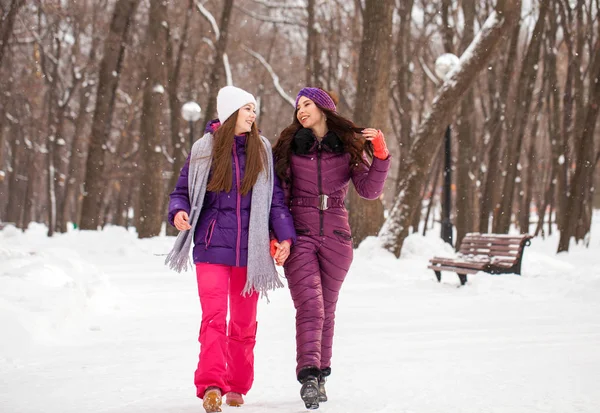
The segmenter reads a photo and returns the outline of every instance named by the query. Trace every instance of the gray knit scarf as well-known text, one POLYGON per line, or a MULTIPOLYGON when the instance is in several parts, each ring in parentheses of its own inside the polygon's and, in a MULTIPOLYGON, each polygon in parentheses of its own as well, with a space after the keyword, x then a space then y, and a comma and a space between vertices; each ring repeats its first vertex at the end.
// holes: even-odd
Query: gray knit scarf
MULTIPOLYGON (((255 184, 252 189, 249 226, 247 280, 242 295, 250 294, 255 291, 266 295, 267 291, 283 286, 269 252, 269 217, 271 205, 274 181, 273 170, 273 160, 270 143, 266 138, 261 136, 261 140, 267 154, 267 166, 259 175, 255 184)), ((193 240, 195 228, 198 223, 207 186, 208 177, 212 160, 213 137, 211 133, 207 133, 193 145, 190 160, 188 179, 189 194, 191 209, 189 216, 190 230, 180 232, 176 239, 173 247, 165 261, 166 265, 178 272, 187 271, 190 249, 193 240)))

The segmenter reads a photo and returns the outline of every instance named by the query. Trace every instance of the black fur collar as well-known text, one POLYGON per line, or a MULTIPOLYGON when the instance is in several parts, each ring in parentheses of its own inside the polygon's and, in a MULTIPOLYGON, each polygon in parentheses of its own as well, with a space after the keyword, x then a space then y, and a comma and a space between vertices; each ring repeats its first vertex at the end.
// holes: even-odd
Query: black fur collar
MULTIPOLYGON (((298 130, 294 136, 292 147, 293 153, 300 155, 305 155, 312 152, 316 146, 317 140, 311 129, 303 128, 298 130)), ((342 153, 344 150, 344 146, 342 141, 334 132, 330 131, 323 137, 321 142, 323 149, 333 153, 342 153)))

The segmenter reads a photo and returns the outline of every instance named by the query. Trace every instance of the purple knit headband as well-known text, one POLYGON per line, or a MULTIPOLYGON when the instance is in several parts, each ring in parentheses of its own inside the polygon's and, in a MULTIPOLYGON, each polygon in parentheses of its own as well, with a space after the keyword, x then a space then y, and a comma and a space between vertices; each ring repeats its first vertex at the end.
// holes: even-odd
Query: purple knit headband
POLYGON ((330 110, 336 113, 336 106, 334 102, 330 96, 326 92, 321 89, 316 88, 307 87, 300 90, 297 96, 295 104, 297 108, 299 99, 303 96, 313 101, 318 107, 330 110))

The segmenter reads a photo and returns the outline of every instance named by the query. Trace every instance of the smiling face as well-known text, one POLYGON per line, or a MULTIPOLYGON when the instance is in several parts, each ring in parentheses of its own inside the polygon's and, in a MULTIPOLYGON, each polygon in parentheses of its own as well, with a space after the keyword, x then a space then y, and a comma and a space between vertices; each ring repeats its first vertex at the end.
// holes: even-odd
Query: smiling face
POLYGON ((253 124, 256 119, 255 107, 253 103, 249 103, 239 108, 238 112, 235 129, 235 135, 239 135, 250 132, 253 124))
POLYGON ((321 109, 319 109, 313 101, 302 95, 298 102, 297 113, 297 118, 303 127, 306 128, 313 129, 325 126, 326 120, 325 115, 321 109))

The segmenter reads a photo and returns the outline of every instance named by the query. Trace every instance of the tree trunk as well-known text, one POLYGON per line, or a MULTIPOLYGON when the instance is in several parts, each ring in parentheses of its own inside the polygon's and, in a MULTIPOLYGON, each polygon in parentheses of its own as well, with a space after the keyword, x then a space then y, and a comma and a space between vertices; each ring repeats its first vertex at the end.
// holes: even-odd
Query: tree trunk
POLYGON ((568 213, 567 205, 568 201, 568 182, 569 166, 571 162, 571 152, 569 146, 569 138, 572 134, 573 130, 573 120, 574 98, 573 93, 575 73, 580 69, 575 67, 576 61, 573 41, 571 35, 572 17, 570 11, 570 5, 566 4, 566 9, 569 11, 567 15, 560 1, 555 3, 556 7, 560 16, 563 31, 564 43, 567 48, 568 60, 563 97, 563 107, 562 130, 558 137, 560 141, 560 158, 558 174, 557 191, 557 207, 556 218, 558 230, 562 230, 564 219, 568 213))
POLYGON ((396 134, 397 143, 400 150, 400 159, 399 164, 401 164, 405 152, 407 153, 410 144, 412 140, 412 135, 413 121, 411 117, 413 107, 410 90, 413 76, 411 68, 411 63, 413 50, 411 48, 411 34, 412 12, 414 4, 414 0, 410 0, 400 2, 399 11, 399 31, 397 35, 395 55, 397 56, 397 67, 398 67, 396 80, 398 87, 398 102, 397 115, 400 120, 400 129, 396 134))
POLYGON ((224 73, 223 56, 226 50, 228 37, 229 37, 229 24, 234 2, 234 0, 224 0, 224 3, 219 27, 220 33, 217 43, 214 59, 209 80, 209 85, 208 98, 206 106, 205 115, 202 123, 200 127, 203 128, 206 123, 211 120, 216 112, 216 97, 219 90, 222 86, 222 81, 224 73))
POLYGON ((522 145, 535 83, 540 52, 546 19, 546 13, 548 9, 548 3, 541 1, 538 17, 526 55, 525 55, 517 88, 517 97, 515 103, 515 110, 508 136, 508 161, 501 199, 500 213, 498 222, 494 222, 494 233, 508 233, 511 223, 515 184, 522 145))
POLYGON ((430 112, 424 119, 411 146, 409 155, 399 179, 398 195, 387 219, 380 233, 385 247, 399 257, 414 212, 418 205, 427 167, 441 142, 443 137, 443 132, 452 117, 453 111, 460 99, 472 84, 478 72, 486 66, 501 38, 519 16, 521 2, 518 0, 513 1, 499 1, 496 6, 496 10, 486 21, 476 39, 465 53, 461 62, 461 68, 455 72, 443 85, 434 99, 430 112))
MULTIPOLYGON (((536 139, 538 135, 539 122, 540 116, 533 116, 533 124, 529 136, 529 147, 527 151, 527 167, 524 174, 526 178, 522 180, 524 194, 523 194, 519 217, 519 226, 521 233, 529 233, 530 229, 530 211, 533 197, 534 187, 533 189, 535 176, 540 174, 540 169, 537 168, 536 153, 536 139)), ((534 114, 541 114, 543 107, 544 85, 539 93, 539 97, 534 114)))
POLYGON ((315 27, 315 17, 316 13, 315 8, 315 0, 307 0, 307 7, 306 9, 308 17, 307 24, 307 32, 306 55, 305 61, 306 81, 307 86, 321 87, 318 77, 320 70, 319 60, 320 50, 318 47, 318 33, 315 27))
POLYGON ((115 6, 108 36, 105 42, 104 53, 100 65, 98 85, 96 96, 96 105, 92 123, 91 136, 84 181, 85 188, 83 200, 81 219, 81 229, 96 230, 100 221, 100 211, 104 189, 104 168, 105 146, 109 136, 113 114, 115 98, 125 52, 128 32, 139 0, 119 0, 115 6))
MULTIPOLYGON (((591 77, 590 82, 590 95, 588 100, 585 121, 582 130, 582 135, 579 139, 580 144, 577 155, 576 168, 570 186, 570 190, 567 207, 569 213, 565 218, 565 224, 561 231, 558 249, 557 252, 568 251, 569 247, 570 239, 575 236, 580 226, 586 226, 585 214, 589 198, 588 193, 592 189, 593 180, 592 171, 595 163, 594 154, 594 133, 599 110, 600 110, 600 64, 595 64, 595 71, 591 77)), ((600 40, 596 40, 595 55, 600 54, 600 40)), ((580 240, 584 237, 580 234, 580 240)))
POLYGON ((442 146, 441 144, 437 154, 434 162, 433 173, 433 180, 431 188, 429 200, 425 217, 424 222, 422 234, 424 236, 426 236, 427 226, 433 205, 438 184, 438 180, 441 174, 442 168, 442 162, 441 158, 442 152, 441 150, 442 146))
POLYGON ((6 48, 13 30, 14 23, 18 12, 21 7, 25 4, 25 0, 11 0, 10 6, 8 6, 8 11, 4 13, 0 22, 0 67, 1 67, 6 48))
MULTIPOLYGON (((364 127, 385 127, 389 114, 389 86, 392 28, 392 19, 394 4, 394 0, 366 0, 363 18, 363 35, 359 61, 357 93, 358 97, 353 116, 355 123, 364 127)), ((374 200, 370 201, 360 198, 353 187, 349 195, 349 220, 353 235, 355 248, 368 236, 373 236, 377 235, 384 220, 382 200, 374 200)))
MULTIPOLYGON (((549 207, 548 216, 548 222, 551 223, 553 211, 552 207, 557 188, 556 181, 557 176, 564 168, 559 161, 560 154, 563 146, 562 141, 564 138, 561 132, 560 117, 561 110, 560 103, 560 88, 557 76, 556 38, 558 29, 556 5, 549 10, 549 25, 547 37, 547 43, 544 49, 545 56, 544 61, 544 78, 547 78, 548 86, 546 92, 546 110, 548 121, 548 133, 551 155, 550 179, 547 183, 544 195, 542 208, 538 212, 540 215, 535 234, 543 233, 543 227, 546 211, 549 207)), ((549 236, 551 233, 551 224, 549 224, 549 236)))
MULTIPOLYGON (((167 57, 169 72, 169 80, 167 83, 169 106, 170 120, 170 129, 173 157, 172 174, 169 183, 168 190, 172 190, 175 186, 181 169, 185 163, 188 146, 185 138, 180 130, 180 112, 182 104, 177 92, 179 88, 181 77, 181 69, 183 62, 183 54, 187 46, 189 26, 194 6, 194 1, 190 0, 187 9, 180 42, 178 46, 177 53, 174 53, 172 41, 170 35, 167 45, 167 57)), ((167 225, 166 229, 167 235, 176 235, 179 231, 171 225, 167 225)), ((165 204, 168 205, 168 192, 165 195, 165 204)), ((191 153, 191 146, 192 142, 190 142, 189 152, 191 153)))
POLYGON ((31 165, 27 173, 27 183, 26 187, 24 205, 22 219, 18 226, 24 230, 28 227, 29 223, 33 221, 35 217, 34 210, 36 192, 38 192, 38 186, 36 179, 39 175, 41 171, 40 171, 38 159, 42 157, 38 154, 32 146, 27 155, 28 165, 31 165))
MULTIPOLYGON (((475 119, 475 94, 472 88, 469 88, 461 102, 459 119, 457 123, 458 137, 458 155, 456 165, 456 188, 455 217, 456 235, 455 246, 457 251, 466 233, 474 231, 475 205, 475 199, 474 194, 475 190, 473 158, 475 154, 474 147, 474 135, 476 124, 475 119)), ((463 0, 462 5, 464 19, 464 26, 461 51, 465 50, 474 39, 474 26, 476 15, 475 0, 463 0)))
MULTIPOLYGON (((490 217, 497 205, 500 193, 498 189, 500 183, 499 174, 501 158, 501 149, 502 138, 504 131, 506 113, 507 99, 513 73, 517 58, 518 44, 519 35, 521 28, 520 21, 516 21, 510 37, 510 41, 504 66, 501 70, 502 74, 498 92, 492 97, 493 101, 492 119, 489 124, 491 128, 490 135, 490 145, 487 156, 488 162, 484 186, 481 199, 479 225, 479 231, 482 233, 488 233, 490 229, 490 217)), ((495 92, 496 87, 493 85, 489 88, 495 92)))
POLYGON ((28 165, 23 160, 26 156, 26 149, 23 137, 23 132, 18 124, 10 125, 9 131, 12 136, 12 141, 10 142, 12 157, 9 170, 13 170, 8 175, 7 179, 8 189, 7 187, 8 200, 6 210, 5 218, 7 222, 11 222, 18 226, 21 221, 26 189, 27 181, 24 175, 26 172, 23 167, 28 165))
POLYGON ((65 112, 67 106, 58 105, 57 109, 58 111, 56 121, 56 131, 54 143, 54 178, 55 188, 54 192, 55 202, 55 223, 54 230, 63 233, 67 231, 65 216, 63 215, 64 207, 64 198, 66 187, 66 181, 65 181, 67 165, 65 165, 66 153, 65 128, 65 112))
POLYGON ((91 92, 91 87, 83 87, 80 92, 80 110, 75 121, 75 127, 72 141, 68 166, 65 179, 66 184, 62 205, 63 226, 59 229, 62 233, 66 231, 66 223, 69 219, 78 226, 78 218, 76 213, 78 200, 79 188, 85 172, 85 161, 87 154, 89 145, 89 141, 84 132, 85 127, 88 116, 86 109, 89 103, 91 92))
POLYGON ((164 87, 166 83, 166 65, 152 64, 157 60, 163 63, 166 59, 167 36, 166 29, 162 26, 163 18, 167 12, 167 3, 162 0, 150 0, 150 7, 147 46, 148 54, 146 78, 145 82, 141 123, 141 143, 140 150, 142 171, 140 186, 141 190, 137 229, 139 238, 146 238, 159 235, 163 219, 163 196, 164 189, 161 165, 164 159, 161 148, 165 145, 165 131, 162 127, 166 102, 164 87))

